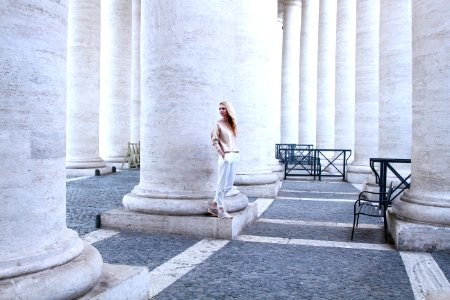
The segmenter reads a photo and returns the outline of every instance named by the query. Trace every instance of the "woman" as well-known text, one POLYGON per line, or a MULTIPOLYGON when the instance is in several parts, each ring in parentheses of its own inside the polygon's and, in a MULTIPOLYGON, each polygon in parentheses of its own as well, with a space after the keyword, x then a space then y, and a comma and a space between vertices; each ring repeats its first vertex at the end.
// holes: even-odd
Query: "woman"
POLYGON ((219 155, 218 162, 218 172, 217 189, 214 200, 208 208, 208 212, 213 215, 223 218, 232 218, 232 216, 227 213, 224 201, 225 195, 233 186, 236 175, 237 164, 240 162, 239 150, 236 139, 237 131, 237 127, 236 118, 233 106, 228 101, 221 101, 219 105, 219 112, 221 116, 221 119, 217 121, 212 131, 211 136, 212 143, 215 147, 219 155))

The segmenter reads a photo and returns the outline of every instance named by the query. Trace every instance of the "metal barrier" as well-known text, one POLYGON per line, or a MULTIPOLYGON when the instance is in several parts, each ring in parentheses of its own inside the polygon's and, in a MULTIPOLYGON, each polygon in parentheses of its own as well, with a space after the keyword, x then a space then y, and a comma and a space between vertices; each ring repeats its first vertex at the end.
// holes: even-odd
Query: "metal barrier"
POLYGON ((321 175, 320 177, 342 177, 343 181, 346 181, 346 167, 349 159, 352 153, 350 149, 311 149, 314 153, 314 157, 321 161, 321 167, 320 171, 321 175), (340 166, 338 165, 339 161, 342 165, 340 166), (331 155, 326 155, 328 153, 331 155))
POLYGON ((388 168, 400 181, 400 183, 394 187, 393 192, 392 200, 399 196, 405 189, 410 188, 410 180, 411 174, 407 175, 405 178, 400 174, 395 169, 392 164, 399 163, 411 163, 411 159, 405 159, 383 158, 370 158, 370 167, 374 173, 376 180, 376 182, 379 186, 379 193, 386 193, 387 182, 387 178, 388 168), (377 169, 375 164, 379 164, 379 169, 380 173, 377 172, 377 169))
POLYGON ((307 149, 311 149, 313 148, 313 144, 275 144, 275 158, 279 160, 284 163, 286 150, 292 150, 288 153, 290 158, 294 156, 294 151, 297 150, 302 149, 300 150, 307 149))
POLYGON ((318 177, 319 181, 324 177, 341 177, 346 182, 346 166, 351 155, 351 149, 314 149, 310 147, 312 145, 299 145, 298 149, 288 148, 279 148, 280 156, 285 165, 285 179, 289 176, 310 176, 314 178, 314 180, 318 177), (338 166, 338 162, 342 162, 342 166, 338 166))
POLYGON ((320 169, 321 171, 320 163, 320 159, 316 158, 312 149, 307 148, 302 149, 285 149, 281 150, 285 167, 284 174, 284 180, 288 176, 312 176, 315 180, 318 176, 320 181, 321 177, 320 169))

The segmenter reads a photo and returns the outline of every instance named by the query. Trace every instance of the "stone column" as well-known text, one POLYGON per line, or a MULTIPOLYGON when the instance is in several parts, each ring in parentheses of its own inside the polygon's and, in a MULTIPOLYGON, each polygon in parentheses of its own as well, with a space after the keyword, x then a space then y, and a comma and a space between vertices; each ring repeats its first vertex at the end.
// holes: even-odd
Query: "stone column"
POLYGON ((381 0, 380 4, 383 9, 380 10, 380 47, 379 74, 380 78, 379 87, 379 153, 380 157, 406 158, 411 158, 412 114, 412 109, 411 105, 412 99, 412 41, 411 0, 381 0))
MULTIPOLYGON (((233 83, 234 43, 233 8, 228 1, 188 0, 174 2, 162 0, 156 1, 145 0, 141 2, 142 16, 142 32, 141 49, 146 55, 141 59, 142 81, 142 90, 141 115, 142 119, 141 136, 141 158, 140 181, 133 191, 124 197, 123 204, 127 209, 157 215, 201 215, 206 213, 208 202, 213 199, 217 176, 217 155, 209 137, 215 121, 220 118, 218 107, 221 99, 232 96, 233 83)), ((245 209, 249 200, 235 188, 226 198, 227 208, 230 212, 245 209)))
POLYGON ((273 27, 272 45, 271 63, 273 67, 271 72, 274 84, 273 85, 273 94, 269 109, 270 113, 268 120, 269 122, 270 137, 268 139, 268 151, 267 155, 269 159, 269 166, 281 181, 284 177, 284 165, 279 162, 275 157, 275 144, 281 143, 281 73, 282 51, 283 36, 282 13, 282 3, 279 3, 279 7, 278 16, 272 25, 273 27))
POLYGON ((238 121, 238 137, 241 159, 236 178, 235 184, 245 195, 253 197, 275 197, 279 189, 279 181, 277 176, 268 166, 266 134, 270 132, 268 119, 272 113, 269 109, 270 105, 273 84, 267 84, 273 80, 270 62, 271 53, 270 48, 273 42, 271 39, 272 23, 276 22, 276 1, 235 1, 235 16, 236 20, 235 31, 234 91, 232 100, 236 110, 238 121))
POLYGON ((130 139, 130 101, 131 97, 130 93, 131 67, 131 30, 132 26, 131 17, 132 7, 131 0, 111 0, 107 1, 102 1, 101 12, 101 69, 100 88, 101 92, 100 109, 100 155, 107 164, 120 166, 127 152, 127 146, 130 139))
POLYGON ((379 133, 378 129, 379 73, 379 29, 380 7, 379 1, 365 0, 357 0, 356 40, 355 103, 355 143, 354 160, 348 169, 348 181, 352 183, 363 183, 371 172, 369 165, 369 158, 378 156, 378 137, 379 133))
POLYGON ((318 0, 302 0, 301 42, 300 59, 299 100, 299 131, 298 140, 300 144, 311 144, 316 145, 317 87, 317 63, 318 41, 319 4, 318 0))
POLYGON ((411 188, 407 190, 399 201, 394 201, 394 220, 389 225, 398 249, 429 251, 443 249, 450 249, 450 173, 448 172, 450 159, 450 141, 448 137, 450 133, 450 107, 448 103, 450 92, 450 69, 448 65, 450 58, 450 7, 447 1, 439 0, 435 1, 412 1, 412 50, 413 64, 412 121, 412 165, 411 188))
POLYGON ((80 1, 69 1, 68 22, 67 69, 67 122, 66 153, 66 170, 68 175, 94 175, 96 169, 105 174, 110 170, 99 156, 99 117, 100 83, 99 75, 100 71, 100 0, 90 1, 82 0, 80 1))
POLYGON ((141 74, 140 65, 140 42, 141 10, 141 0, 132 0, 132 38, 131 73, 131 107, 130 105, 131 113, 131 117, 130 124, 131 128, 130 135, 130 142, 134 143, 138 143, 140 140, 140 109, 141 101, 140 72, 141 74))
POLYGON ((335 116, 335 93, 335 72, 336 26, 336 0, 320 0, 319 18, 318 52, 317 81, 317 117, 316 148, 334 148, 335 116))
POLYGON ((300 43, 301 19, 301 0, 283 0, 283 35, 282 58, 281 91, 281 119, 280 123, 281 129, 281 143, 298 143, 298 121, 299 73, 300 43))
MULTIPOLYGON (((411 158, 412 112, 411 102, 412 98, 412 46, 411 0, 382 0, 380 4, 382 8, 380 12, 380 49, 379 74, 380 78, 379 87, 379 157, 386 158, 411 158)), ((392 164, 404 178, 410 174, 410 164, 392 164)), ((379 191, 379 186, 373 173, 368 177, 367 190, 379 191)), ((388 172, 388 183, 393 180, 395 185, 400 184, 399 180, 392 172, 388 172)))
POLYGON ((1 158, 0 197, 2 204, 0 215, 0 297, 4 299, 72 299, 84 294, 95 285, 101 274, 102 258, 96 249, 82 242, 75 231, 66 228, 65 181, 66 63, 67 39, 67 1, 40 1, 30 5, 12 5, 3 0, 0 4, 1 15, 0 22, 0 62, 2 66, 0 73, 0 91, 2 98, 0 113, 0 150, 1 158))
POLYGON ((355 134, 355 49, 356 19, 356 0, 337 0, 337 7, 336 42, 336 61, 335 84, 335 147, 338 149, 351 149, 353 153, 355 134))

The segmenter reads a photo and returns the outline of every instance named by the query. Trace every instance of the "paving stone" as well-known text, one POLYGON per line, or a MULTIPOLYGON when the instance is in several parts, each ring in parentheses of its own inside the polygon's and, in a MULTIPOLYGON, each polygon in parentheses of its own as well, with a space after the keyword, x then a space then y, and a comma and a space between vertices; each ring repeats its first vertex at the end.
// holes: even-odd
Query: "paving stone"
POLYGON ((75 230, 81 235, 92 231, 96 229, 96 216, 102 212, 122 206, 122 199, 125 194, 130 192, 139 182, 139 170, 128 170, 101 176, 95 176, 67 182, 66 184, 67 222, 68 227, 75 230))
POLYGON ((315 192, 313 191, 328 192, 332 192, 359 193, 359 190, 351 184, 344 182, 317 181, 294 181, 287 180, 283 181, 281 190, 287 190, 306 191, 315 192))
POLYGON ((432 253, 432 255, 433 257, 441 269, 448 280, 450 281, 450 250, 442 250, 432 253))
MULTIPOLYGON (((414 299, 406 273, 398 251, 388 251, 349 249, 232 241, 227 245, 159 294, 155 299, 414 299)), ((349 195, 357 195, 358 190, 349 183, 336 181, 283 181, 283 190, 280 194, 295 198, 274 200, 262 217, 273 219, 349 223, 353 223, 353 202, 297 200, 301 198, 349 199, 349 195)), ((82 234, 95 230, 95 216, 101 212, 122 206, 122 198, 139 183, 139 170, 129 170, 121 172, 67 182, 67 226, 82 234)), ((146 266, 151 270, 187 249, 199 241, 195 238, 171 235, 144 234, 124 232, 94 244, 106 263, 146 266)), ((244 234, 263 236, 336 241, 349 241, 351 228, 278 224, 259 222, 245 229, 244 234)), ((374 243, 383 243, 384 238, 382 229, 371 229, 357 228, 355 242, 374 243)), ((431 254, 449 279, 450 269, 450 251, 439 251, 431 254)), ((382 219, 361 216, 360 224, 382 224, 382 219)), ((251 197, 248 201, 253 202, 257 198, 251 197)))
MULTIPOLYGON (((353 223, 353 202, 340 202, 297 200, 292 200, 284 199, 282 200, 277 200, 273 201, 270 207, 266 210, 262 216, 264 218, 291 220, 313 221, 332 222, 353 223)), ((377 218, 364 216, 360 216, 360 224, 382 224, 381 218, 377 218)))
MULTIPOLYGON (((250 226, 245 229, 241 234, 248 235, 289 238, 302 239, 323 240, 328 241, 351 242, 351 234, 352 228, 315 226, 311 226, 286 224, 277 224, 261 222, 258 222, 250 226)), ((355 231, 354 241, 360 243, 366 243, 383 244, 385 243, 384 236, 384 229, 378 229, 356 228, 355 231)))
POLYGON ((157 295, 156 299, 397 299, 414 299, 407 275, 398 252, 331 248, 255 243, 233 241, 179 280, 157 295))
POLYGON ((285 191, 281 190, 278 195, 278 197, 287 197, 295 199, 302 198, 307 198, 328 199, 345 199, 352 200, 356 201, 357 198, 359 193, 341 193, 327 192, 323 192, 317 193, 319 192, 297 191, 298 192, 285 191))
POLYGON ((138 233, 122 232, 122 233, 95 243, 92 245, 97 248, 103 257, 104 262, 112 264, 121 264, 139 266, 147 266, 150 271, 156 267, 182 252, 199 241, 198 239, 176 235, 146 234, 138 233))

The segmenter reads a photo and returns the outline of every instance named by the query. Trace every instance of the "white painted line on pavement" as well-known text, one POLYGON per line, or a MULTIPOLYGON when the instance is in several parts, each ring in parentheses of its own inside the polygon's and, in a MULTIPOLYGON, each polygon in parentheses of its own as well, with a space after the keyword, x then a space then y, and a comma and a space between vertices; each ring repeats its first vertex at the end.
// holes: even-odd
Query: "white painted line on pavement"
POLYGON ((257 203, 257 208, 258 210, 257 215, 258 219, 267 209, 274 200, 275 199, 263 198, 259 198, 254 202, 257 203))
POLYGON ((92 177, 94 176, 82 176, 80 177, 73 178, 67 179, 66 178, 66 182, 74 181, 87 178, 92 177))
POLYGON ((416 300, 433 299, 450 299, 450 286, 449 282, 434 259, 429 253, 400 251, 400 255, 402 259, 411 284, 412 289, 416 300))
POLYGON ((241 241, 282 244, 297 245, 320 247, 342 248, 351 249, 379 250, 390 251, 397 251, 391 245, 385 244, 377 244, 361 243, 349 242, 327 241, 321 240, 299 239, 294 239, 273 237, 269 237, 246 235, 241 235, 236 239, 241 241))
MULTIPOLYGON (((261 218, 256 221, 258 222, 276 224, 290 225, 311 226, 335 227, 352 228, 354 224, 350 223, 328 222, 307 221, 295 220, 272 219, 265 218, 261 218)), ((383 225, 371 224, 360 224, 359 223, 358 228, 371 229, 383 229, 383 225)))
POLYGON ((296 190, 282 189, 278 192, 285 192, 302 193, 312 193, 325 194, 330 193, 342 195, 356 195, 360 193, 358 192, 345 192, 327 191, 320 191, 302 190, 296 190))
POLYGON ((349 202, 353 203, 357 200, 356 199, 350 200, 352 199, 340 199, 322 198, 299 198, 283 196, 279 196, 275 199, 280 200, 298 200, 309 201, 328 202, 349 202))
POLYGON ((151 299, 197 266, 223 247, 230 241, 226 240, 214 240, 204 239, 184 251, 156 268, 150 272, 149 289, 149 299, 151 299))
POLYGON ((100 241, 118 234, 121 232, 114 230, 99 229, 94 231, 93 231, 81 236, 81 239, 85 242, 92 244, 96 242, 100 241))

